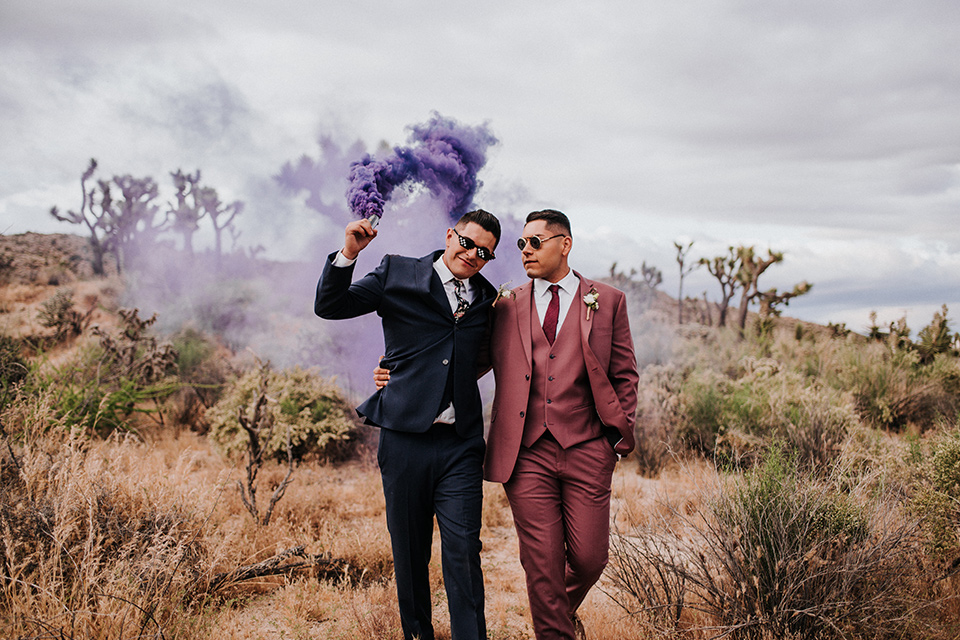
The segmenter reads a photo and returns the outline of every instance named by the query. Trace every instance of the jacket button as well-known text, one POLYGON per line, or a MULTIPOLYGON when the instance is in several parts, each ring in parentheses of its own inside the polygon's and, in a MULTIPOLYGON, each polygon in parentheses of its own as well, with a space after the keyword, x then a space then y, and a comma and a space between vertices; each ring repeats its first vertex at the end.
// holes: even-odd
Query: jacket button
POLYGON ((442 363, 444 366, 448 365, 449 361, 448 359, 444 359, 442 362, 442 363))

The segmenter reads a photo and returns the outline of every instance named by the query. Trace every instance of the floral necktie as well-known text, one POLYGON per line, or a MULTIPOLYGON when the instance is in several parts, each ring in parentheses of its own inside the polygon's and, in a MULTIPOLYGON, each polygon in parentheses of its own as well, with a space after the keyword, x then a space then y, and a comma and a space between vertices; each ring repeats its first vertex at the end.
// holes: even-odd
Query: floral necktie
POLYGON ((453 314, 455 321, 459 321, 464 316, 465 312, 469 306, 469 303, 464 296, 464 286, 462 281, 458 279, 453 279, 455 287, 455 293, 457 301, 457 307, 453 314))

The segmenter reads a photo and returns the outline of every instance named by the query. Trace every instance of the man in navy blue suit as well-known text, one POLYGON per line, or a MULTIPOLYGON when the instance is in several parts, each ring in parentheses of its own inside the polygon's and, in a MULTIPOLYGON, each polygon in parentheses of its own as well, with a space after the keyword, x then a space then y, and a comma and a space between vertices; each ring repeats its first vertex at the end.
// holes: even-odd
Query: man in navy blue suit
POLYGON ((483 462, 485 451, 481 400, 477 384, 480 351, 488 339, 489 315, 497 290, 478 272, 493 256, 501 234, 499 220, 484 210, 465 213, 453 228, 446 230, 445 248, 419 259, 388 254, 374 271, 352 283, 353 266, 359 253, 378 235, 366 219, 347 224, 343 249, 329 256, 318 285, 314 312, 325 319, 345 319, 375 312, 381 317, 386 352, 380 366, 390 370, 390 383, 356 408, 365 422, 380 427, 378 458, 385 494, 387 523, 391 538, 402 628, 405 639, 433 640, 429 577, 434 515, 440 531, 442 568, 450 615, 453 640, 485 640, 484 593, 480 561, 483 462))

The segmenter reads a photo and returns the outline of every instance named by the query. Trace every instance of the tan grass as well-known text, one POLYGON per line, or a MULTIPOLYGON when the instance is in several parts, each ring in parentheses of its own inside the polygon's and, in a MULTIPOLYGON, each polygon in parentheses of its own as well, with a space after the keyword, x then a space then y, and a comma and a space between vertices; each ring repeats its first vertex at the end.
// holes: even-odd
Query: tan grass
MULTIPOLYGON (((369 459, 336 466, 301 464, 269 527, 256 527, 244 509, 234 485, 241 473, 214 453, 204 437, 172 429, 153 433, 144 442, 128 436, 98 442, 49 433, 34 435, 14 448, 30 493, 37 499, 45 496, 58 514, 46 556, 34 549, 35 568, 23 559, 6 567, 8 577, 35 585, 33 589, 15 589, 8 582, 0 610, 0 637, 37 634, 42 627, 76 637, 126 638, 144 622, 136 607, 147 608, 130 575, 153 569, 172 584, 165 611, 153 614, 168 638, 253 638, 277 635, 308 638, 388 638, 400 636, 389 541, 383 514, 383 498, 377 466, 369 459), (308 572, 288 577, 274 576, 234 585, 211 598, 201 592, 188 599, 185 594, 203 584, 204 576, 256 562, 301 543, 309 553, 327 553, 364 570, 369 581, 362 586, 318 580, 308 572), (126 523, 144 522, 148 514, 180 514, 182 529, 148 541, 111 542, 110 535, 122 536, 126 523), (67 549, 74 568, 68 571, 52 548, 67 549), (92 521, 112 517, 112 525, 95 528, 92 521), (191 543, 197 548, 189 561, 180 561, 191 543), (79 595, 86 599, 84 607, 71 600, 79 595)), ((533 638, 515 532, 502 487, 486 483, 482 535, 489 638, 533 638)), ((637 623, 624 619, 609 599, 599 591, 591 595, 581 611, 596 640, 620 638, 637 623)), ((634 513, 642 513, 656 492, 653 482, 638 475, 632 462, 624 462, 616 472, 615 501, 634 513)), ((449 623, 441 575, 438 535, 431 569, 437 638, 449 638, 449 623)), ((10 527, 11 517, 3 534, 5 547, 27 555, 24 538, 17 539, 10 527)), ((282 479, 283 468, 275 464, 263 470, 265 487, 282 479)), ((15 421, 7 414, 8 425, 30 417, 23 414, 15 421)), ((4 475, 15 472, 4 459, 4 475)))

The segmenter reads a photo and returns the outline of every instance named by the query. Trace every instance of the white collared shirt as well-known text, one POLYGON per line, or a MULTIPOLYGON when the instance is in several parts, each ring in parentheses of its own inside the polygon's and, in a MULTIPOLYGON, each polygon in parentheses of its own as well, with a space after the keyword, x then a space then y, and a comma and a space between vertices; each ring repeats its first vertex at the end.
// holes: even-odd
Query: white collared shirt
POLYGON ((542 326, 548 305, 552 297, 549 288, 552 284, 559 284, 559 311, 557 327, 558 334, 573 301, 579 290, 579 279, 571 268, 561 280, 556 283, 552 283, 546 280, 537 278, 533 280, 534 294, 534 299, 539 319, 542 326))
MULTIPOLYGON (((438 274, 443 285, 452 311, 456 311, 458 304, 455 291, 455 277, 444 262, 442 256, 433 263, 434 269, 438 274)), ((463 280, 464 289, 462 294, 468 303, 473 303, 474 295, 470 282, 470 278, 463 280)))

